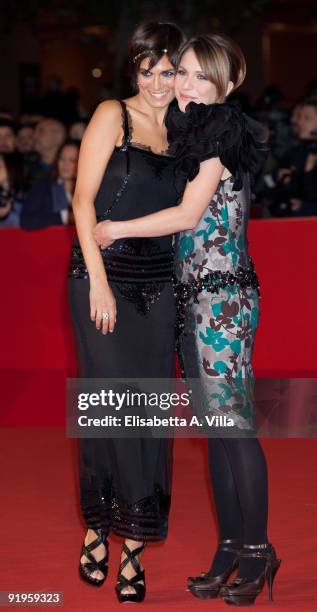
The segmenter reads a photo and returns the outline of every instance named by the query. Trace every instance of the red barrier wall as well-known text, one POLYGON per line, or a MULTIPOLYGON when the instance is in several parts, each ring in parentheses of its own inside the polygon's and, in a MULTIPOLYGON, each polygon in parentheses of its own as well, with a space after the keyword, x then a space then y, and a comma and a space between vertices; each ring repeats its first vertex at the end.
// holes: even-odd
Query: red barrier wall
POLYGON ((0 305, 0 316, 3 323, 1 335, 2 345, 0 368, 57 369, 73 369, 74 363, 73 341, 67 301, 67 269, 71 245, 75 230, 67 228, 53 227, 47 229, 29 232, 18 229, 2 230, 0 234, 0 251, 3 270, 2 285, 4 299, 0 305))
MULTIPOLYGON (((1 347, 0 368, 2 372, 4 405, 2 415, 18 411, 20 416, 24 414, 20 399, 22 390, 25 398, 34 397, 34 403, 39 404, 38 389, 44 394, 43 412, 50 412, 51 423, 59 423, 64 407, 56 404, 56 397, 62 392, 66 375, 74 375, 76 371, 73 338, 68 308, 66 287, 68 260, 74 229, 56 227, 29 233, 18 229, 2 230, 0 234, 0 245, 2 268, 2 298, 0 303, 1 325, 1 347)), ((317 290, 316 283, 317 257, 317 218, 305 218, 293 220, 255 220, 250 222, 249 231, 250 252, 255 262, 261 285, 261 319, 256 341, 254 360, 255 371, 259 375, 309 376, 317 373, 316 356, 317 335, 316 320, 317 290)), ((28 400, 23 399, 28 405, 28 414, 22 421, 33 422, 28 400)))

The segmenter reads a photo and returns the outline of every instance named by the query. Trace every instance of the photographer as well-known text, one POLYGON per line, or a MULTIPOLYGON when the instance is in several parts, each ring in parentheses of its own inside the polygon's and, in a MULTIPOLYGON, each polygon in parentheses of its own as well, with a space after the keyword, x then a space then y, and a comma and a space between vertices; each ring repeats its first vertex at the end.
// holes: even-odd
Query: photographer
POLYGON ((304 216, 317 215, 317 100, 306 100, 301 106, 297 121, 297 131, 299 139, 299 144, 289 150, 277 172, 276 180, 276 184, 271 193, 272 202, 270 206, 270 211, 273 216, 304 216))

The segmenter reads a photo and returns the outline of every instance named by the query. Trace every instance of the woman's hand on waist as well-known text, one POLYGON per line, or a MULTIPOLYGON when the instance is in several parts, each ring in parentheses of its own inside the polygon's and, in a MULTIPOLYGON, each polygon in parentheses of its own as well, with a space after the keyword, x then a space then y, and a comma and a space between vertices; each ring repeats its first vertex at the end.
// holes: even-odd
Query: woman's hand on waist
POLYGON ((98 246, 104 249, 110 246, 115 240, 113 236, 112 231, 114 223, 110 220, 106 220, 99 223, 94 227, 92 233, 94 239, 98 246))
POLYGON ((91 320, 95 322, 96 329, 102 331, 103 335, 109 332, 113 332, 116 322, 116 317, 117 313, 116 308, 116 301, 113 293, 109 285, 105 282, 90 279, 90 290, 89 294, 90 302, 90 314, 91 320))

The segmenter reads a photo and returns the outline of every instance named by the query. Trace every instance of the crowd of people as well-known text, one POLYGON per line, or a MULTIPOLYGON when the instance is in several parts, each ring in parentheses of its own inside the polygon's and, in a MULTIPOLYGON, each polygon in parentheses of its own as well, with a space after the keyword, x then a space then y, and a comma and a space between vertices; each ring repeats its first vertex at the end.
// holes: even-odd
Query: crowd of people
MULTIPOLYGON (((80 142, 87 124, 87 119, 77 118, 66 125, 51 104, 49 116, 35 114, 24 114, 17 118, 5 110, 0 111, 0 227, 20 227, 27 230, 38 229, 53 225, 73 224, 72 196, 76 180, 80 142)), ((267 127, 268 151, 266 161, 253 185, 253 205, 250 216, 263 217, 281 217, 317 215, 317 81, 312 81, 307 88, 305 96, 290 109, 284 104, 279 91, 270 86, 254 107, 250 106, 244 96, 240 96, 240 102, 247 112, 253 115, 267 127)))
POLYGON ((37 229, 53 225, 73 223, 71 205, 73 192, 76 180, 80 141, 86 126, 85 122, 77 122, 67 127, 54 117, 22 116, 18 125, 12 117, 3 113, 0 117, 0 227, 21 227, 25 229, 37 229))
POLYGON ((259 118, 268 126, 268 153, 266 161, 257 178, 254 188, 254 196, 255 200, 261 208, 262 216, 285 217, 317 215, 317 81, 312 81, 307 89, 307 95, 300 100, 289 110, 278 109, 273 107, 259 113, 259 118))

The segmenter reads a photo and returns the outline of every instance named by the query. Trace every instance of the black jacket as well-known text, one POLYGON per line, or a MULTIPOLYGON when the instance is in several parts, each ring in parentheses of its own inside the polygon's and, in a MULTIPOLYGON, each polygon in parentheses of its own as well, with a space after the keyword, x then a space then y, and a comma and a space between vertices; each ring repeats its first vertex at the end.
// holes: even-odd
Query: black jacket
POLYGON ((22 210, 20 222, 22 228, 28 230, 39 229, 54 225, 62 225, 62 221, 60 212, 54 212, 53 207, 53 201, 51 183, 48 179, 44 179, 35 182, 28 194, 22 210))

